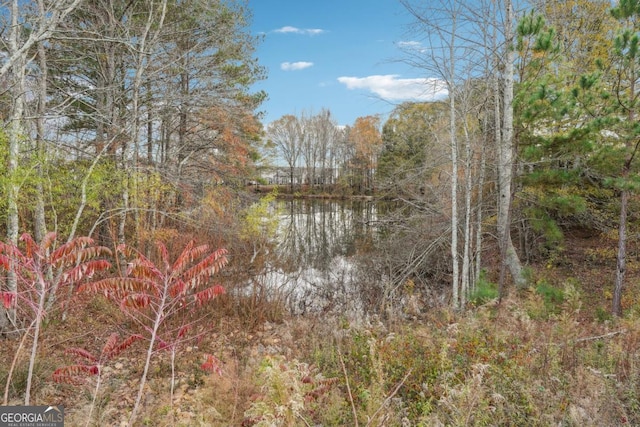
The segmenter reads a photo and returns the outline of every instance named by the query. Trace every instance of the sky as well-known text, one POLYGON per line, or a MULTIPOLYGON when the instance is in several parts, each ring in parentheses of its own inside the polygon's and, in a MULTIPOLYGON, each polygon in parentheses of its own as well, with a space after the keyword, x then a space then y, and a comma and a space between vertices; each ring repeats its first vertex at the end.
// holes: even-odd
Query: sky
POLYGON ((412 18, 397 0, 249 0, 253 15, 252 32, 265 37, 256 50, 256 57, 267 70, 267 79, 256 85, 254 89, 265 90, 269 98, 259 107, 264 114, 263 121, 265 125, 285 115, 317 114, 324 108, 329 110, 339 125, 352 125, 358 117, 380 114, 384 121, 393 108, 402 101, 433 100, 433 85, 424 84, 429 81, 422 71, 411 67, 402 61, 404 55, 399 47, 414 42, 409 36, 412 18))

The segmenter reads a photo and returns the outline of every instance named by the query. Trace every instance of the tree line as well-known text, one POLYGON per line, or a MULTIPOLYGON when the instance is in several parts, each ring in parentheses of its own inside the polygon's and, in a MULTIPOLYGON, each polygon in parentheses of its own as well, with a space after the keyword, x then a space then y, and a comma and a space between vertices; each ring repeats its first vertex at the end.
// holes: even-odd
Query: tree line
MULTIPOLYGON (((612 313, 622 315, 621 295, 624 287, 629 229, 635 224, 629 215, 636 203, 638 131, 636 113, 638 97, 637 78, 640 1, 624 0, 612 6, 610 2, 596 0, 512 2, 438 2, 427 5, 407 0, 401 2, 415 19, 414 33, 419 43, 406 51, 408 62, 437 76, 447 88, 449 96, 438 108, 432 105, 425 140, 426 145, 448 146, 449 153, 444 169, 450 195, 447 209, 450 220, 451 266, 453 305, 462 307, 482 271, 482 235, 495 232, 500 252, 499 291, 503 295, 507 272, 517 287, 525 286, 530 279, 522 261, 542 256, 551 259, 562 255, 565 230, 575 227, 616 236, 616 267, 612 277, 612 313)), ((430 167, 440 163, 437 156, 426 161, 430 167)), ((425 179, 433 181, 434 173, 428 170, 425 179)))
POLYGON ((305 171, 304 183, 324 190, 329 189, 333 191, 348 192, 352 194, 371 194, 374 190, 374 175, 377 155, 382 142, 380 132, 380 118, 376 116, 359 117, 352 126, 340 126, 332 117, 329 109, 323 109, 319 114, 304 113, 299 116, 288 114, 268 124, 266 130, 266 137, 276 162, 284 162, 289 171, 289 183, 292 190, 296 181, 294 175, 296 169, 301 168, 305 171))
MULTIPOLYGON (((621 316, 628 237, 635 229, 638 180, 636 155, 638 148, 637 83, 640 1, 624 0, 615 5, 603 0, 535 1, 518 4, 512 1, 434 2, 400 1, 414 20, 409 32, 414 42, 404 44, 403 61, 435 78, 448 90, 447 98, 430 102, 408 102, 398 105, 383 124, 377 118, 361 118, 351 127, 328 126, 334 136, 327 140, 314 124, 315 117, 285 116, 269 125, 266 132, 291 170, 299 164, 309 168, 341 161, 341 169, 355 192, 369 191, 416 206, 422 215, 412 228, 421 238, 402 232, 397 236, 410 246, 402 260, 396 260, 399 284, 427 265, 442 265, 433 258, 442 255, 444 246, 448 247, 446 281, 450 283, 453 307, 464 307, 485 270, 483 239, 492 234, 500 251, 498 287, 503 296, 508 277, 519 288, 531 281, 527 263, 539 258, 555 259, 564 251, 564 230, 575 227, 616 236, 616 267, 612 277, 612 313, 621 316), (425 224, 430 224, 431 233, 424 233, 425 224)), ((325 110, 318 117, 331 117, 325 110)))
MULTIPOLYGON (((254 53, 259 39, 248 30, 251 14, 245 1, 206 0, 102 1, 63 0, 3 1, 0 19, 0 116, 4 125, 0 131, 2 191, 0 214, 8 243, 17 245, 19 233, 30 232, 39 243, 51 229, 70 241, 78 235, 92 236, 108 248, 124 242, 143 247, 168 231, 188 224, 204 199, 213 204, 211 189, 224 182, 228 189, 248 175, 259 152, 261 126, 257 109, 266 95, 252 90, 252 85, 266 76, 254 53)), ((15 313, 0 316, 0 330, 17 329, 15 313)), ((9 270, 5 290, 16 291, 16 276, 9 270)))

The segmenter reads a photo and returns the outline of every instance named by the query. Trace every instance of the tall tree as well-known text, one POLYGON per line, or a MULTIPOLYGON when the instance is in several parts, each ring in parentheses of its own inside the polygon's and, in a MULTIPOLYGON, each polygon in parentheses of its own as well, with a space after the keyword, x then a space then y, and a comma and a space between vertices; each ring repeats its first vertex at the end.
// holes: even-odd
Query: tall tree
POLYGON ((501 63, 499 69, 503 70, 502 79, 501 96, 502 115, 501 132, 498 149, 498 204, 497 233, 501 251, 502 267, 501 271, 500 290, 504 289, 503 285, 505 268, 509 270, 516 286, 521 287, 526 285, 521 262, 511 239, 512 192, 513 176, 515 163, 514 126, 514 68, 516 56, 515 45, 516 38, 515 29, 515 14, 512 0, 505 0, 504 5, 505 20, 504 25, 504 44, 503 55, 504 59, 501 63))
MULTIPOLYGON (((446 88, 448 93, 447 104, 448 133, 445 139, 440 139, 439 144, 448 146, 450 169, 450 240, 452 305, 457 308, 464 307, 473 276, 471 272, 472 228, 471 214, 473 210, 474 175, 480 168, 472 166, 476 159, 474 152, 481 138, 474 138, 479 131, 477 124, 472 124, 480 111, 487 111, 479 108, 486 96, 481 97, 477 95, 479 89, 486 86, 479 83, 501 67, 496 65, 499 59, 497 49, 488 43, 487 28, 499 29, 499 23, 491 20, 491 16, 498 16, 495 2, 478 2, 467 4, 463 2, 445 0, 427 5, 418 2, 402 1, 415 20, 415 30, 424 46, 407 49, 407 61, 410 65, 429 71, 438 86, 446 88), (494 62, 492 70, 485 66, 487 58, 492 58, 494 62)), ((505 118, 505 111, 499 107, 505 104, 501 101, 495 105, 499 108, 496 117, 505 118)), ((496 91, 496 96, 504 93, 500 84, 496 91)), ((500 129, 505 125, 501 123, 495 127, 500 129)))
POLYGON ((317 147, 316 167, 320 172, 316 171, 314 180, 316 184, 320 184, 323 189, 326 184, 333 184, 333 172, 335 157, 335 148, 339 130, 338 126, 328 109, 322 109, 319 113, 309 118, 305 126, 305 132, 310 141, 317 147))
MULTIPOLYGON (((7 183, 7 241, 16 246, 19 232, 18 203, 18 197, 20 189, 17 176, 21 147, 25 138, 24 123, 24 117, 26 102, 26 89, 25 82, 27 62, 27 50, 23 48, 29 43, 22 41, 23 34, 20 22, 22 12, 18 0, 14 0, 11 5, 10 14, 11 20, 8 45, 8 52, 10 60, 7 68, 10 72, 10 91, 12 102, 10 117, 7 127, 8 150, 7 183)), ((10 309, 3 312, 0 318, 0 328, 5 332, 12 323, 15 328, 16 315, 15 310, 10 309)), ((13 268, 8 268, 7 291, 15 293, 17 289, 17 277, 13 268)))
POLYGON ((358 117, 350 130, 348 138, 354 149, 354 157, 352 160, 352 166, 355 172, 354 180, 354 184, 358 192, 368 192, 374 190, 374 183, 373 179, 377 164, 378 155, 382 145, 380 129, 380 118, 377 116, 367 116, 363 117, 358 117))
POLYGON ((300 158, 302 149, 302 140, 303 136, 301 123, 297 117, 293 115, 286 115, 269 124, 266 132, 267 136, 275 146, 279 154, 289 167, 290 186, 292 193, 294 188, 294 174, 300 158))
POLYGON ((446 105, 442 102, 424 103, 407 102, 397 106, 383 126, 382 135, 383 142, 376 172, 376 178, 377 186, 395 196, 405 195, 411 198, 419 198, 422 193, 434 193, 427 188, 432 174, 440 172, 440 168, 445 161, 446 153, 442 152, 443 148, 436 144, 433 134, 442 122, 446 114, 445 109, 446 105))
POLYGON ((264 78, 264 70, 253 56, 259 39, 251 35, 247 28, 250 17, 244 1, 200 0, 189 0, 185 2, 172 2, 169 8, 166 26, 167 30, 163 35, 164 50, 158 57, 158 73, 153 85, 157 95, 155 102, 163 106, 159 124, 162 131, 161 146, 163 169, 189 187, 202 184, 201 176, 208 177, 212 159, 225 147, 223 142, 224 132, 210 121, 202 122, 208 113, 224 110, 226 117, 224 129, 231 130, 246 141, 256 138, 255 132, 248 132, 249 127, 243 127, 247 120, 255 122, 256 118, 249 115, 264 99, 264 93, 251 93, 251 86, 258 80, 264 78))
POLYGON ((620 140, 615 149, 620 157, 621 163, 619 175, 613 180, 620 193, 620 212, 618 228, 618 248, 616 260, 616 270, 612 309, 613 315, 622 316, 622 298, 626 269, 627 219, 631 192, 640 184, 637 174, 632 172, 635 165, 634 161, 640 145, 640 128, 637 117, 640 94, 637 87, 637 83, 640 76, 640 0, 620 0, 617 6, 612 9, 612 15, 621 22, 622 28, 614 40, 614 60, 610 70, 613 86, 615 103, 613 113, 615 117, 621 118, 615 130, 620 140))
POLYGON ((612 3, 610 0, 535 0, 533 9, 545 19, 549 26, 555 30, 557 42, 563 59, 557 65, 557 71, 566 78, 571 79, 571 83, 576 83, 580 76, 598 71, 597 60, 609 64, 612 53, 612 39, 608 34, 611 29, 615 27, 615 20, 609 11, 612 3))

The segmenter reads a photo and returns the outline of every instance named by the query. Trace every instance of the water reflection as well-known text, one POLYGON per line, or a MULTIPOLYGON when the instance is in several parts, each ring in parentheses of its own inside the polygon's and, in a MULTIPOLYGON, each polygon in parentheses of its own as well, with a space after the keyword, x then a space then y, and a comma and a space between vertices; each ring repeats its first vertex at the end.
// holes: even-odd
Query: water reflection
POLYGON ((285 296, 293 313, 302 313, 335 310, 361 312, 362 308, 355 287, 351 286, 356 279, 355 256, 367 250, 375 238, 375 227, 377 212, 375 203, 367 200, 350 200, 346 201, 326 200, 297 200, 279 200, 275 202, 273 212, 278 218, 278 227, 275 239, 274 252, 270 254, 270 270, 264 273, 261 279, 265 285, 285 296))
POLYGON ((371 237, 371 225, 375 220, 375 206, 372 202, 364 201, 298 200, 278 201, 279 223, 277 238, 277 249, 279 256, 295 264, 326 271, 334 257, 349 257, 356 253, 358 244, 371 237))

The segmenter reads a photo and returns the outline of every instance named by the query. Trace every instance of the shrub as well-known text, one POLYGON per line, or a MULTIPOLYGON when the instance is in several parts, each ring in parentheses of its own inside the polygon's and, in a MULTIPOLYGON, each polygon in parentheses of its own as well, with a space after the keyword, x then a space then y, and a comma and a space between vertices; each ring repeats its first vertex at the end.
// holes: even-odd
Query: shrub
POLYGON ((476 306, 484 304, 499 297, 499 293, 497 285, 487 280, 486 276, 486 272, 483 270, 480 274, 480 276, 475 288, 472 292, 469 301, 476 306))
POLYGON ((563 290, 556 287, 550 284, 545 280, 540 280, 536 288, 536 293, 540 295, 543 299, 546 310, 551 314, 556 314, 560 312, 564 301, 565 297, 563 290))

